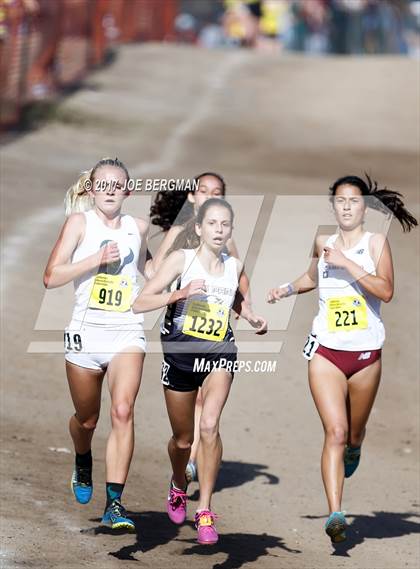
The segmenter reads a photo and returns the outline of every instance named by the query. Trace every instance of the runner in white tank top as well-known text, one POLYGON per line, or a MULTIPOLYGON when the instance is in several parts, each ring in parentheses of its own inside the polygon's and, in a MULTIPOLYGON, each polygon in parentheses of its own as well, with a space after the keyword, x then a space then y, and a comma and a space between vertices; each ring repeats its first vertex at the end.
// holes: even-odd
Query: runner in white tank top
POLYGON ((83 214, 85 218, 85 231, 83 239, 74 252, 72 258, 72 263, 76 263, 93 254, 108 243, 117 243, 120 259, 112 265, 105 265, 94 269, 74 280, 75 292, 75 303, 72 320, 89 324, 138 324, 143 322, 143 315, 139 314, 135 315, 130 306, 139 293, 139 287, 137 282, 139 257, 142 239, 139 232, 139 226, 135 219, 129 215, 120 215, 120 227, 114 229, 105 225, 93 208, 83 214), (99 293, 94 289, 95 279, 99 285, 99 293), (106 292, 101 292, 101 288, 105 288, 106 292))
MULTIPOLYGON (((226 198, 227 186, 225 180, 221 175, 215 172, 207 171, 194 177, 194 183, 189 191, 158 192, 155 201, 150 210, 150 219, 153 224, 161 227, 164 233, 163 238, 158 248, 154 253, 153 260, 146 263, 146 269, 152 274, 158 270, 170 250, 189 249, 196 247, 197 236, 193 227, 194 218, 202 204, 210 198, 218 198, 222 199, 226 198)), ((202 406, 201 390, 199 390, 196 400, 195 413, 195 425, 194 440, 191 451, 190 460, 186 469, 186 477, 189 482, 198 480, 198 473, 196 463, 198 454, 199 428, 202 406)), ((251 305, 249 280, 245 272, 241 272, 238 288, 240 292, 251 305)), ((230 239, 226 245, 226 253, 238 259, 239 255, 234 240, 230 239)), ((235 318, 240 318, 235 313, 235 318)))
MULTIPOLYGON (((319 311, 313 322, 312 333, 321 345, 338 350, 358 351, 375 350, 381 349, 385 338, 385 331, 380 315, 380 308, 381 300, 364 289, 345 268, 332 265, 326 261, 323 250, 318 265, 319 311), (363 322, 358 322, 359 314, 363 322)), ((371 275, 376 275, 376 267, 370 251, 372 233, 365 232, 359 242, 344 252, 346 257, 361 267, 371 275)), ((338 235, 332 235, 326 240, 325 247, 334 248, 338 235)))
POLYGON ((346 539, 346 522, 341 506, 344 478, 352 475, 359 464, 361 445, 365 435, 367 421, 379 386, 381 370, 381 348, 385 338, 384 328, 380 315, 380 301, 390 302, 393 294, 393 267, 389 245, 384 235, 364 232, 363 225, 366 208, 370 207, 388 213, 392 212, 405 230, 409 230, 418 223, 406 209, 397 192, 381 189, 367 177, 367 182, 356 176, 347 176, 337 180, 329 191, 339 228, 338 235, 317 238, 314 259, 308 271, 293 282, 270 291, 267 300, 273 302, 289 295, 304 293, 319 287, 319 311, 313 323, 312 332, 305 344, 303 354, 309 361, 309 379, 311 391, 325 431, 321 468, 330 514, 325 525, 325 531, 334 543, 346 539))
MULTIPOLYGON (((235 361, 237 352, 232 331, 228 321, 228 317, 234 301, 238 287, 238 260, 221 252, 221 262, 224 274, 215 276, 207 272, 200 261, 198 249, 183 249, 184 259, 183 271, 176 284, 176 291, 184 288, 192 281, 205 278, 206 284, 206 294, 194 296, 194 312, 191 306, 191 302, 187 299, 179 301, 169 307, 162 326, 161 337, 166 364, 193 375, 196 360, 199 356, 210 362, 224 358, 235 361), (207 312, 208 306, 216 307, 213 319, 209 319, 207 312), (200 302, 204 308, 200 309, 200 302)), ((161 378, 163 384, 171 388, 168 373, 161 378)), ((172 389, 191 391, 190 385, 186 382, 183 389, 175 384, 172 389)))
POLYGON ((90 171, 84 174, 68 192, 66 200, 66 212, 69 216, 50 257, 44 275, 44 283, 47 288, 54 288, 73 281, 75 285, 75 304, 72 319, 64 334, 67 377, 76 412, 70 419, 70 430, 76 453, 75 465, 71 485, 76 500, 83 505, 89 502, 93 492, 91 442, 100 410, 102 381, 107 372, 111 399, 111 416, 112 428, 106 451, 106 503, 103 522, 115 529, 135 530, 134 523, 127 516, 121 504, 121 496, 127 476, 134 445, 134 404, 140 384, 145 351, 145 344, 142 315, 133 313, 131 305, 139 290, 137 282, 138 267, 144 266, 148 225, 145 221, 121 214, 121 207, 126 195, 124 186, 128 178, 127 168, 117 159, 103 159, 90 171))
MULTIPOLYGON (((215 515, 211 510, 211 498, 222 456, 222 446, 219 433, 220 417, 230 390, 236 357, 236 349, 229 323, 229 313, 235 297, 242 268, 240 261, 223 253, 226 243, 232 234, 233 212, 231 207, 226 201, 213 198, 205 202, 198 211, 195 228, 200 240, 200 247, 192 251, 180 250, 171 253, 154 276, 146 285, 133 306, 134 311, 146 312, 169 305, 168 313, 162 335, 164 354, 161 377, 164 388, 167 409, 173 433, 168 447, 173 473, 166 504, 169 517, 176 525, 185 522, 187 497, 185 470, 189 457, 194 434, 194 409, 198 388, 202 386, 203 409, 200 424, 199 469, 200 499, 195 519, 199 544, 215 544, 219 539, 214 525, 215 515), (165 292, 170 284, 179 281, 175 291, 165 292)), ((254 315, 243 301, 241 316, 248 320, 259 334, 266 333, 266 320, 254 315)))

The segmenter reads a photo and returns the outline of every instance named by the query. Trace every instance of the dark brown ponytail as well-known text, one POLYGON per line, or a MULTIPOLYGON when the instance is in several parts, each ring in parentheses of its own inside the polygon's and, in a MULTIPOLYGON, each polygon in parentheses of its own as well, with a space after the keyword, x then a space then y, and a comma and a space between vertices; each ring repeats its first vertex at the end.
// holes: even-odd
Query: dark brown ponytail
POLYGON ((218 173, 209 171, 201 173, 193 178, 194 184, 190 184, 192 189, 188 191, 182 190, 178 190, 158 192, 154 202, 150 210, 150 218, 152 224, 160 226, 164 231, 168 231, 174 224, 179 225, 186 225, 189 220, 194 216, 194 210, 193 206, 187 199, 188 193, 193 193, 198 186, 201 178, 208 176, 218 179, 221 184, 223 197, 226 192, 226 184, 222 176, 218 173))

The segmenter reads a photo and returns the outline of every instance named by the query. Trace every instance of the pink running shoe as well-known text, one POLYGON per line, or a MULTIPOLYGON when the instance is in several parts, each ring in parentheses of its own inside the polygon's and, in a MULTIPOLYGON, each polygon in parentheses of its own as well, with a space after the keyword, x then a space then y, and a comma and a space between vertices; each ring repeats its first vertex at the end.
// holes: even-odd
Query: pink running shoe
POLYGON ((219 538, 215 527, 214 522, 217 516, 209 510, 202 510, 204 511, 197 512, 195 518, 195 526, 198 531, 198 535, 197 540, 199 544, 204 545, 209 545, 216 544, 219 538))
POLYGON ((171 482, 169 492, 167 500, 167 512, 170 519, 173 523, 178 524, 182 524, 185 520, 186 516, 187 500, 187 496, 186 492, 178 489, 174 487, 172 481, 171 482))

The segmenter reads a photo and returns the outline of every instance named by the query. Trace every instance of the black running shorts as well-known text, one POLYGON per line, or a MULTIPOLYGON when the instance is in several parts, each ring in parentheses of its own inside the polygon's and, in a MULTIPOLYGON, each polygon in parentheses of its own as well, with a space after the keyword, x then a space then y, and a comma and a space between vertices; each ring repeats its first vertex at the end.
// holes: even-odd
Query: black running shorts
POLYGON ((162 363, 161 372, 161 382, 165 388, 175 391, 185 392, 194 391, 201 387, 207 376, 213 371, 225 370, 231 373, 233 380, 234 374, 234 367, 237 358, 235 354, 227 354, 222 357, 210 360, 197 356, 196 371, 187 371, 177 367, 175 362, 165 357, 162 363))

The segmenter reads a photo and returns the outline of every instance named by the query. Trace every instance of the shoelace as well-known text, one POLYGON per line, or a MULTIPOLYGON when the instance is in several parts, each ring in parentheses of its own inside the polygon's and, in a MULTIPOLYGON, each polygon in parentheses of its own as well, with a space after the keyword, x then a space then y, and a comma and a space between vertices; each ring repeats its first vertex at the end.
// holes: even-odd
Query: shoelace
POLYGON ((187 498, 187 494, 183 491, 178 490, 173 487, 171 487, 170 492, 170 503, 172 510, 174 510, 181 506, 185 507, 186 505, 187 498))
POLYGON ((121 503, 117 500, 114 500, 111 505, 110 508, 112 515, 116 516, 117 517, 126 517, 126 512, 124 508, 121 503))
POLYGON ((196 516, 195 521, 197 529, 199 526, 209 526, 214 525, 215 520, 221 517, 214 513, 209 510, 204 510, 200 512, 196 514, 196 516))
POLYGON ((92 484, 92 475, 91 468, 87 467, 76 467, 77 480, 78 484, 86 486, 91 486, 92 484))

